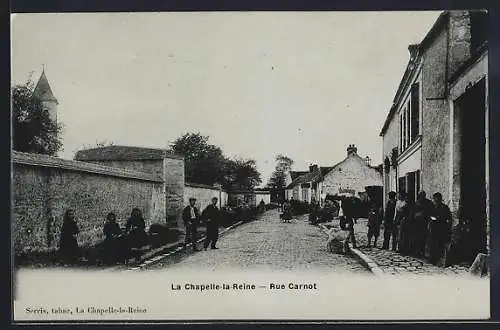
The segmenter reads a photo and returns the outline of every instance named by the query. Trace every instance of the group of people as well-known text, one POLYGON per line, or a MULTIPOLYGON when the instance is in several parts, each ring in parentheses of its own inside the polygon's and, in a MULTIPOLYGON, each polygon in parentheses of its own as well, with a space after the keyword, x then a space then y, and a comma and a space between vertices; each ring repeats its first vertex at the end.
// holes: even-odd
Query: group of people
MULTIPOLYGON (((147 243, 147 234, 145 231, 145 222, 140 208, 134 208, 126 223, 125 228, 121 228, 116 219, 116 214, 112 212, 107 214, 103 229, 105 253, 104 258, 107 261, 122 261, 126 259, 131 248, 143 246, 147 243)), ((75 264, 82 258, 77 239, 80 230, 74 209, 68 209, 65 213, 61 230, 59 249, 59 253, 62 261, 66 264, 75 264)))
POLYGON ((452 216, 449 207, 443 203, 441 193, 438 192, 432 195, 433 201, 428 200, 424 191, 420 191, 415 202, 409 202, 405 192, 401 190, 397 200, 395 192, 390 192, 389 197, 384 210, 383 208, 377 209, 375 206, 370 209, 368 224, 368 246, 371 246, 371 241, 374 237, 374 246, 376 247, 381 225, 383 223, 384 230, 382 249, 389 249, 390 242, 392 250, 404 254, 419 257, 428 257, 429 261, 435 264, 439 261, 442 252, 445 245, 449 240, 451 233, 451 228, 452 216))
POLYGON ((203 210, 201 214, 196 206, 196 198, 189 198, 189 205, 184 208, 182 218, 186 229, 185 244, 184 242, 186 248, 191 242, 193 251, 201 251, 197 246, 198 234, 198 228, 201 224, 205 224, 206 228, 206 237, 203 246, 205 251, 210 244, 211 249, 218 249, 217 244, 219 233, 219 228, 221 220, 221 214, 219 209, 217 206, 218 198, 213 197, 210 204, 203 210))
MULTIPOLYGON (((116 214, 112 212, 107 214, 103 228, 103 233, 105 238, 103 244, 104 249, 103 260, 110 263, 123 262, 130 258, 130 253, 133 248, 139 248, 148 244, 148 235, 146 232, 146 226, 144 218, 139 208, 134 208, 126 223, 125 228, 121 228, 117 220, 116 214)), ((203 222, 206 226, 206 239, 204 245, 205 251, 210 244, 212 249, 218 249, 216 245, 218 238, 221 215, 217 203, 218 199, 214 197, 211 204, 207 206, 200 215, 197 207, 195 198, 190 198, 190 204, 184 209, 182 218, 186 227, 186 236, 185 245, 192 241, 193 249, 199 251, 196 244, 198 237, 198 226, 203 222)), ((65 212, 61 229, 59 248, 59 256, 61 261, 65 264, 77 264, 83 257, 81 253, 77 238, 80 229, 74 209, 69 209, 65 212)))

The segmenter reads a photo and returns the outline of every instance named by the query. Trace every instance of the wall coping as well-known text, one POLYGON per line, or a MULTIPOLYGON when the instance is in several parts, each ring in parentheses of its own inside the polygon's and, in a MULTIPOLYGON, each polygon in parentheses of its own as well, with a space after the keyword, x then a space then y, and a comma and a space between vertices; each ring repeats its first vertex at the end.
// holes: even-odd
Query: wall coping
MULTIPOLYGON (((190 182, 186 182, 185 181, 184 186, 196 188, 204 188, 208 189, 215 190, 219 191, 219 187, 205 184, 202 184, 190 182)), ((223 192, 227 192, 226 190, 221 188, 220 190, 223 192)))
POLYGON ((61 169, 71 171, 91 173, 101 175, 127 178, 160 183, 165 182, 151 174, 142 172, 129 170, 80 161, 72 160, 68 160, 56 157, 38 154, 20 152, 16 151, 11 151, 12 163, 16 164, 32 166, 37 166, 61 169))

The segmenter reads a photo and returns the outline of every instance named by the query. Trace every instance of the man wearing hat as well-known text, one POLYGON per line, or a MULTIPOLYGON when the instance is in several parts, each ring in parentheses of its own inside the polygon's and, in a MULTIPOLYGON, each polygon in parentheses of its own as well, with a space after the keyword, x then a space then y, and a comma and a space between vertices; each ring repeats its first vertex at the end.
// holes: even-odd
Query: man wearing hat
POLYGON ((197 243, 197 235, 198 237, 197 227, 199 223, 199 211, 195 206, 196 202, 196 198, 189 198, 189 205, 185 207, 182 217, 184 224, 186 228, 185 233, 185 248, 189 244, 187 243, 192 242, 193 247, 193 251, 199 251, 196 245, 197 243))

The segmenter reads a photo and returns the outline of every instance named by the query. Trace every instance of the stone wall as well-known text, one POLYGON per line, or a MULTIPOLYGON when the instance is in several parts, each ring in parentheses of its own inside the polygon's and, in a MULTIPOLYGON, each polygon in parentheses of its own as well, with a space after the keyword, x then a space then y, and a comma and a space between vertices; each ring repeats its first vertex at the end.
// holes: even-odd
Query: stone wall
POLYGON ((26 251, 47 251, 57 247, 64 213, 69 207, 75 210, 81 232, 78 236, 80 246, 92 246, 103 239, 102 229, 107 212, 115 212, 119 223, 124 226, 132 208, 137 207, 142 210, 147 225, 165 222, 165 200, 163 196, 163 182, 149 174, 133 171, 46 156, 13 152, 12 194, 13 198, 12 213, 12 237, 16 254, 26 251))
POLYGON ((452 151, 451 147, 450 130, 451 114, 447 91, 448 87, 448 80, 462 63, 463 64, 470 55, 470 24, 469 13, 464 11, 451 11, 449 23, 436 37, 426 52, 423 67, 423 76, 422 141, 422 189, 430 194, 437 192, 442 193, 444 202, 448 204, 451 200, 450 190, 451 184, 450 180, 452 176, 451 169, 451 157, 452 151))
POLYGON ((119 168, 152 174, 152 175, 160 180, 163 180, 164 171, 163 164, 163 159, 154 159, 152 160, 84 160, 84 162, 98 164, 111 167, 119 168))
POLYGON ((164 158, 164 176, 166 200, 166 212, 168 221, 172 226, 177 225, 180 229, 184 226, 181 218, 184 205, 184 189, 185 179, 184 160, 182 157, 176 158, 164 158))
POLYGON ((183 207, 184 195, 184 161, 182 157, 170 155, 167 158, 131 160, 85 160, 85 162, 103 165, 118 168, 143 172, 151 174, 155 178, 164 182, 163 191, 165 200, 164 204, 166 208, 165 212, 169 226, 182 226, 180 215, 183 207))
POLYGON ((201 212, 210 204, 213 197, 217 197, 219 201, 218 206, 226 206, 228 199, 228 193, 223 190, 219 191, 219 189, 211 186, 191 183, 186 183, 184 189, 184 204, 185 206, 189 204, 189 198, 193 198, 193 197, 197 199, 196 205, 201 212))
POLYGON ((449 179, 449 147, 450 143, 449 134, 449 111, 448 102, 446 99, 446 85, 448 48, 448 30, 446 27, 437 35, 425 54, 422 69, 422 165, 421 173, 422 179, 422 189, 430 195, 436 192, 442 192, 445 203, 450 199, 448 195, 449 179))

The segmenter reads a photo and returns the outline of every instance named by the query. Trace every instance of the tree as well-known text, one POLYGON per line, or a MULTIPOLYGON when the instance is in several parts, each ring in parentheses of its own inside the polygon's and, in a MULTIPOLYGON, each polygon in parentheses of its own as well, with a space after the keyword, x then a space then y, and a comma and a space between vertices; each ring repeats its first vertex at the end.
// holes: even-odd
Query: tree
POLYGON ((278 154, 275 158, 277 163, 274 171, 269 179, 268 186, 273 188, 280 189, 284 189, 286 184, 286 173, 291 170, 291 168, 294 162, 291 158, 281 154, 278 154))
POLYGON ((271 190, 273 200, 282 200, 285 198, 285 194, 284 194, 286 186, 286 175, 288 171, 290 171, 294 161, 290 158, 282 154, 278 154, 275 158, 277 163, 275 169, 270 178, 267 185, 271 190))
POLYGON ((214 145, 208 144, 208 136, 204 136, 199 133, 186 133, 174 141, 171 146, 171 151, 175 154, 184 156, 185 164, 185 172, 186 180, 189 181, 204 184, 222 183, 224 179, 224 168, 226 160, 221 149, 214 145))
POLYGON ((29 80, 23 85, 16 85, 11 88, 12 96, 12 121, 13 149, 17 151, 32 153, 37 153, 51 155, 55 155, 62 147, 61 132, 62 134, 62 125, 56 122, 52 121, 47 110, 45 109, 41 100, 33 95, 34 87, 33 81, 29 80))
POLYGON ((227 189, 247 189, 251 190, 257 186, 262 182, 261 176, 256 167, 256 161, 251 159, 245 159, 237 158, 235 159, 227 159, 226 161, 224 173, 225 174, 224 179, 223 186, 227 189))
POLYGON ((261 176, 257 169, 255 160, 238 158, 232 159, 225 157, 222 151, 219 147, 208 143, 209 137, 196 133, 187 133, 176 139, 172 144, 170 148, 173 153, 184 156, 185 164, 185 172, 186 180, 197 183, 208 184, 220 183, 226 189, 252 189, 256 186, 261 183, 261 176))

